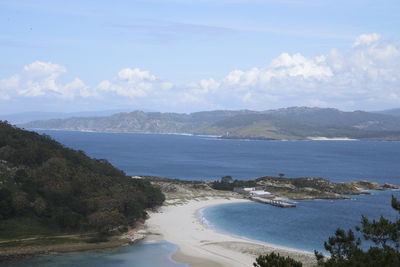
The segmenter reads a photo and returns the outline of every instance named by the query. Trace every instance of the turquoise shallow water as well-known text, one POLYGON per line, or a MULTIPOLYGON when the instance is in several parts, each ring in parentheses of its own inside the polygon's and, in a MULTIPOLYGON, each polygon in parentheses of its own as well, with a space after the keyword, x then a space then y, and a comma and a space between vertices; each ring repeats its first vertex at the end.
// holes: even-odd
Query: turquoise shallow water
MULTIPOLYGON (((215 138, 194 136, 116 133, 99 133, 56 131, 39 131, 46 133, 67 146, 85 151, 88 155, 98 158, 105 158, 130 175, 152 175, 185 179, 215 179, 225 175, 231 175, 235 178, 246 179, 268 175, 276 175, 283 172, 288 177, 311 176, 328 178, 335 181, 350 181, 366 179, 384 183, 400 184, 400 142, 348 141, 292 141, 286 142, 274 141, 222 140, 215 138)), ((315 249, 323 251, 323 241, 332 234, 337 227, 349 228, 359 223, 361 214, 376 218, 382 215, 392 217, 396 216, 389 207, 391 193, 400 197, 400 192, 375 192, 370 196, 353 196, 353 200, 337 201, 320 200, 314 201, 301 201, 296 208, 286 209, 255 203, 244 203, 210 207, 202 212, 210 225, 219 231, 284 246, 311 251, 315 249)), ((34 258, 20 263, 16 266, 85 266, 181 267, 185 265, 175 263, 169 259, 176 247, 167 243, 142 244, 106 252, 90 253, 75 253, 34 258)))
POLYGON ((398 213, 390 208, 390 203, 392 194, 400 199, 400 191, 371 191, 372 195, 367 195, 351 196, 352 200, 322 200, 298 201, 296 208, 281 208, 263 204, 255 203, 249 203, 229 204, 210 207, 200 212, 208 226, 219 231, 260 241, 312 252, 315 250, 324 251, 323 243, 331 236, 338 227, 345 229, 349 229, 360 224, 361 215, 365 215, 371 218, 377 219, 381 216, 394 219, 398 217, 398 213))

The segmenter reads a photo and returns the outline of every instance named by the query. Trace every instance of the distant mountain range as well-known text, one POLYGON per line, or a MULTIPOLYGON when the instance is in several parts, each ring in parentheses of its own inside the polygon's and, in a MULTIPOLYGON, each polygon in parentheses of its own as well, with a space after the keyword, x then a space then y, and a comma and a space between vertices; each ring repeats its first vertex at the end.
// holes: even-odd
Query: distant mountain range
POLYGON ((374 112, 377 113, 389 115, 396 116, 400 116, 400 108, 396 108, 398 109, 391 109, 379 111, 374 112))
POLYGON ((74 117, 82 117, 107 116, 118 113, 129 111, 120 109, 118 110, 111 110, 91 111, 73 112, 69 113, 57 112, 47 112, 37 111, 25 112, 9 114, 0 114, 0 120, 7 121, 13 124, 21 124, 33 121, 39 120, 58 119, 74 117))
POLYGON ((199 112, 188 114, 149 112, 137 111, 126 113, 120 113, 109 116, 97 117, 75 117, 63 119, 55 119, 29 122, 19 126, 34 129, 45 129, 114 132, 157 133, 180 133, 202 135, 216 135, 225 138, 271 139, 302 140, 320 137, 333 138, 346 138, 372 140, 400 140, 400 116, 395 116, 390 113, 380 112, 370 112, 360 111, 346 112, 331 108, 290 107, 281 109, 262 111, 241 110, 235 111, 224 110, 199 112))

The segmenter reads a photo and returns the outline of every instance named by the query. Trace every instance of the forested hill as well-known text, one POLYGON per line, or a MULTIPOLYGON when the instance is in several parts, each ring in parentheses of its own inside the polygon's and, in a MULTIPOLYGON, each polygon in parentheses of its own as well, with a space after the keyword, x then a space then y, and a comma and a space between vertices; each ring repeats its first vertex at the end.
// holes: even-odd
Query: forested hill
POLYGON ((107 231, 116 227, 132 225, 146 216, 145 209, 160 205, 164 200, 164 195, 148 182, 128 177, 105 160, 92 159, 82 152, 67 148, 47 136, 23 130, 0 121, 0 238, 7 238, 40 234, 49 234, 65 232, 107 231))
POLYGON ((226 138, 282 139, 297 140, 312 139, 316 137, 364 139, 369 140, 400 140, 400 117, 396 116, 360 111, 346 112, 331 108, 290 107, 276 110, 258 111, 243 110, 233 111, 207 111, 188 114, 149 112, 136 111, 128 113, 121 113, 103 117, 79 117, 41 121, 36 121, 21 125, 22 127, 40 129, 74 130, 89 131, 116 132, 159 133, 179 133, 217 135, 226 138))

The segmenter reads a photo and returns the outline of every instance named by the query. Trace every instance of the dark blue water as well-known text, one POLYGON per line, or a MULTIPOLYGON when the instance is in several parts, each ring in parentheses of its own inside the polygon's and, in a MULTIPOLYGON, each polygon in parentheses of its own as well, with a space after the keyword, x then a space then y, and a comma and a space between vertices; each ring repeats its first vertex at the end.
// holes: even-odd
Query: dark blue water
POLYGON ((398 214, 394 210, 390 208, 390 203, 392 194, 399 198, 400 191, 373 191, 371 195, 351 196, 353 200, 321 200, 299 201, 296 208, 286 208, 286 209, 258 203, 250 203, 230 204, 210 207, 201 212, 209 225, 219 231, 265 242, 312 252, 315 249, 325 253, 323 243, 327 240, 329 236, 333 236, 336 229, 340 227, 346 230, 360 224, 361 215, 365 215, 369 218, 379 219, 380 216, 393 219, 398 218, 398 214))
POLYGON ((0 266, 27 267, 93 267, 97 266, 106 267, 186 267, 186 264, 177 263, 171 260, 170 255, 174 253, 177 249, 175 245, 165 242, 160 243, 144 243, 137 245, 124 247, 117 249, 100 252, 86 252, 61 254, 37 257, 21 261, 20 262, 8 265, 5 264, 0 266))
POLYGON ((105 158, 129 175, 149 175, 188 179, 215 179, 226 175, 230 175, 238 179, 246 179, 281 173, 285 173, 287 177, 311 176, 328 178, 337 181, 346 181, 363 179, 374 180, 381 182, 400 183, 400 142, 368 141, 263 141, 245 140, 222 140, 215 138, 194 136, 172 135, 116 133, 103 133, 60 131, 41 131, 51 136, 67 146, 85 151, 88 155, 98 158, 105 158))

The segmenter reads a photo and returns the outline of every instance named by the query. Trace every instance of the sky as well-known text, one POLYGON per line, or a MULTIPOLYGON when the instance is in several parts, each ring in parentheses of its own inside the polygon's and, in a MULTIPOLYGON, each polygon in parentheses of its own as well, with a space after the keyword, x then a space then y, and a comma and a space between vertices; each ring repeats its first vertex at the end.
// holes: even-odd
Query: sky
POLYGON ((193 112, 202 110, 231 109, 265 110, 293 106, 333 107, 345 110, 380 110, 400 107, 400 1, 338 0, 184 0, 79 1, 0 0, 0 114, 5 114, 32 111, 69 112, 122 109, 127 110, 147 110, 169 112, 193 112))

